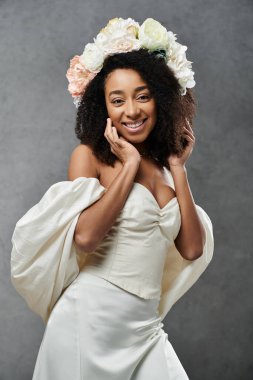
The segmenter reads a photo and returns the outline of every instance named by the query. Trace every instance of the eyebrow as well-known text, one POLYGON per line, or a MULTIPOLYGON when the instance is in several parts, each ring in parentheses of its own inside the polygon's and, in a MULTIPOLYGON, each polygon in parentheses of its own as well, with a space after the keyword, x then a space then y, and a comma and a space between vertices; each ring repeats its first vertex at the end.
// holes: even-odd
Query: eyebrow
MULTIPOLYGON (((113 90, 115 91, 111 91, 109 94, 109 96, 113 94, 122 94, 125 92, 121 90, 113 90)), ((144 89, 147 89, 148 87, 147 85, 143 85, 143 86, 136 87, 134 91, 136 92, 144 89)))

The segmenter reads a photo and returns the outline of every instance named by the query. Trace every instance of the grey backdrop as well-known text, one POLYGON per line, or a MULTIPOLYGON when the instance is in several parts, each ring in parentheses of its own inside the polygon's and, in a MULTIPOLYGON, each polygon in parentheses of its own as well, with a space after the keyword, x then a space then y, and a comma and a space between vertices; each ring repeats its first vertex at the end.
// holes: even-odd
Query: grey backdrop
POLYGON ((166 318, 165 330, 191 380, 242 380, 253 379, 252 277, 252 204, 253 184, 251 176, 252 170, 252 25, 253 1, 221 0, 209 1, 191 0, 171 1, 159 0, 119 1, 79 0, 1 1, 0 6, 1 112, 0 158, 1 166, 1 208, 0 317, 0 380, 28 380, 32 378, 33 370, 44 330, 42 320, 29 310, 22 298, 17 294, 10 282, 10 264, 11 238, 15 224, 24 213, 35 204, 52 184, 66 179, 68 162, 72 150, 79 143, 74 134, 75 107, 67 90, 67 80, 65 76, 71 58, 76 54, 81 54, 86 43, 91 42, 100 29, 113 17, 133 18, 141 23, 148 17, 153 17, 177 34, 179 42, 188 46, 187 58, 193 62, 196 82, 195 93, 198 100, 198 113, 196 119, 196 146, 187 164, 189 180, 195 201, 207 212, 213 223, 215 242, 214 258, 207 270, 193 287, 173 308, 166 318))

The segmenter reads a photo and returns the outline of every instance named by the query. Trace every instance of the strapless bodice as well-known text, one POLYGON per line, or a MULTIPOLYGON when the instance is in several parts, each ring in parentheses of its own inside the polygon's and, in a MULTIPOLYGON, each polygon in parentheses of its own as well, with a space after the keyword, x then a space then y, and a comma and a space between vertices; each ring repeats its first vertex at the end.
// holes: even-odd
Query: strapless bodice
POLYGON ((114 224, 94 252, 88 254, 86 260, 85 266, 83 270, 97 275, 143 298, 159 298, 161 291, 161 284, 163 269, 168 249, 173 243, 180 229, 181 221, 181 216, 178 201, 176 197, 172 198, 162 209, 158 204, 152 193, 142 184, 134 182, 133 186, 125 203, 114 224))
MULTIPOLYGON (((211 220, 207 214, 200 206, 196 205, 196 210, 205 230, 205 243, 202 256, 192 262, 183 258, 173 242, 180 229, 181 223, 181 217, 179 204, 176 198, 171 199, 164 207, 160 208, 153 195, 148 189, 141 184, 134 184, 124 205, 115 222, 93 254, 88 254, 78 250, 74 241, 74 236, 78 218, 83 211, 101 198, 106 191, 97 178, 80 177, 72 181, 64 181, 53 184, 45 193, 38 203, 28 210, 17 222, 12 236, 11 267, 11 280, 16 290, 24 298, 31 310, 41 316, 43 321, 47 321, 56 302, 81 271, 91 271, 125 290, 145 298, 158 298, 162 287, 159 305, 159 315, 164 318, 172 306, 198 279, 212 259, 214 247, 213 230, 211 220)), ((168 184, 175 190, 175 185, 171 173, 166 170, 168 184)))

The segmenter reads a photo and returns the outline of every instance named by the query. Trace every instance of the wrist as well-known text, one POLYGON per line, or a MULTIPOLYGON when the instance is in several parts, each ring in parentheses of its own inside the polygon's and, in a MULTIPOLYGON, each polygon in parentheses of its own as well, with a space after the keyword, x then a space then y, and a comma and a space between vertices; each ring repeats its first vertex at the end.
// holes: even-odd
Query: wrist
POLYGON ((170 171, 172 174, 175 173, 187 173, 187 169, 186 169, 185 165, 170 165, 170 171))
POLYGON ((134 168, 137 168, 138 170, 140 163, 141 160, 128 160, 123 163, 123 167, 126 167, 131 169, 132 168, 136 169, 134 168))

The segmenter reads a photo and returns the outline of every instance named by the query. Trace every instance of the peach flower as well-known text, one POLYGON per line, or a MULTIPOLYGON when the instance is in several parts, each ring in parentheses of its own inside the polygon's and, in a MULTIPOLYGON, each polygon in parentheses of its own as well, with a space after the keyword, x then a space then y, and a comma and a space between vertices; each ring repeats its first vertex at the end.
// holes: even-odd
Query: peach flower
POLYGON ((91 72, 85 68, 85 67, 80 61, 80 56, 76 55, 70 60, 70 66, 68 70, 67 71, 66 76, 69 82, 68 89, 69 92, 71 93, 72 97, 77 97, 81 96, 85 89, 88 83, 94 78, 96 74, 91 72))

